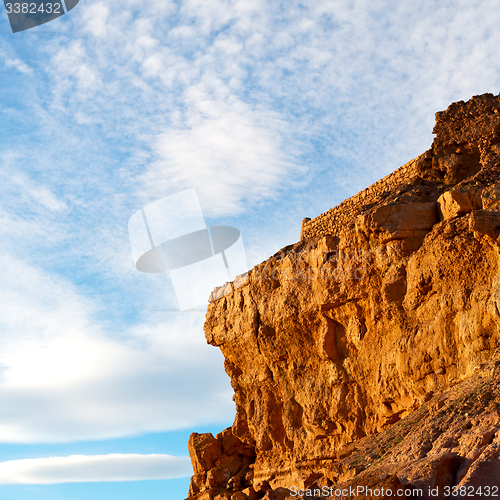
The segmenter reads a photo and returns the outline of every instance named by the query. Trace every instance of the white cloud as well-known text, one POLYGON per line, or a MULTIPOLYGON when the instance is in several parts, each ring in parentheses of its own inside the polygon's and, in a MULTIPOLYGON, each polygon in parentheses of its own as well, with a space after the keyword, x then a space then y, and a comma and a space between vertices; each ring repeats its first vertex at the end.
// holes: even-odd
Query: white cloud
POLYGON ((147 318, 149 322, 129 327, 118 337, 103 333, 105 325, 95 319, 100 303, 80 296, 75 286, 62 278, 57 278, 16 258, 3 255, 0 259, 2 282, 0 289, 0 400, 0 442, 43 442, 109 438, 141 433, 179 429, 211 422, 229 422, 234 412, 227 376, 223 372, 221 354, 206 344, 202 331, 203 315, 179 314, 167 322, 147 318))
MULTIPOLYGON (((21 173, 6 175, 4 172, 4 182, 11 185, 11 189, 17 191, 15 194, 21 202, 27 205, 34 201, 41 206, 51 211, 57 212, 68 208, 65 202, 60 199, 52 192, 50 188, 45 185, 40 185, 25 175, 21 173)), ((11 190, 11 196, 13 194, 11 190)))
POLYGON ((57 69, 59 73, 62 77, 57 90, 67 91, 71 91, 72 84, 76 86, 80 94, 80 99, 92 99, 102 85, 101 78, 101 73, 91 59, 84 44, 80 41, 75 41, 64 47, 53 57, 53 67, 57 69))
POLYGON ((174 4, 163 12, 143 10, 140 18, 127 15, 122 2, 104 5, 98 2, 81 7, 83 32, 77 31, 72 43, 62 43, 53 56, 48 70, 54 80, 52 105, 73 114, 78 122, 104 124, 109 132, 140 138, 153 154, 145 176, 139 178, 147 182, 138 186, 142 199, 165 196, 165 190, 200 187, 213 215, 231 215, 253 204, 272 198, 297 177, 299 162, 291 158, 290 147, 286 147, 288 124, 279 113, 262 102, 256 105, 245 102, 240 96, 248 70, 242 66, 250 62, 240 31, 251 29, 245 24, 247 16, 261 18, 262 2, 185 2, 173 16, 174 4), (209 43, 210 31, 233 21, 240 25, 235 30, 229 29, 209 43), (86 36, 98 30, 99 40, 86 36), (179 24, 173 24, 170 16, 178 20, 179 24), (197 145, 199 152, 194 152, 193 144, 197 145))
POLYGON ((0 57, 4 62, 5 66, 9 68, 13 68, 17 69, 21 73, 27 75, 33 75, 33 71, 32 68, 28 66, 25 62, 18 58, 9 56, 3 49, 0 49, 0 57))
POLYGON ((58 104, 81 123, 99 123, 107 133, 140 142, 139 148, 151 150, 150 163, 141 166, 139 196, 150 199, 169 194, 174 187, 181 189, 202 186, 207 203, 216 215, 234 215, 280 195, 309 173, 316 184, 326 166, 310 158, 305 169, 303 157, 315 153, 310 141, 321 142, 330 163, 344 159, 357 166, 355 170, 338 175, 340 184, 353 191, 364 186, 366 179, 359 174, 387 173, 430 145, 433 113, 454 100, 496 88, 499 81, 494 61, 500 35, 495 28, 500 16, 488 0, 472 4, 460 0, 423 7, 415 4, 360 0, 348 3, 330 0, 287 3, 286 9, 271 1, 187 0, 179 4, 164 2, 152 9, 143 2, 93 2, 80 6, 79 15, 74 14, 73 42, 61 44, 47 68, 54 81, 54 105, 58 104), (300 141, 309 142, 308 148, 299 147, 300 141), (214 117, 207 108, 221 111, 214 117))
POLYGON ((0 462, 0 484, 41 485, 76 482, 90 482, 152 480, 186 477, 192 475, 192 468, 189 458, 160 454, 141 455, 137 454, 108 454, 106 455, 73 455, 65 457, 53 457, 30 459, 25 459, 0 462))
POLYGON ((22 61, 19 59, 5 59, 4 61, 6 66, 8 67, 12 67, 24 74, 31 75, 33 72, 31 68, 22 61))
MULTIPOLYGON (((2 142, 2 204, 1 311, 0 439, 21 442, 97 438, 176 428, 227 418, 233 410, 220 352, 204 344, 201 315, 156 318, 127 314, 132 295, 144 295, 136 301, 147 309, 160 288, 145 277, 135 281, 126 232, 127 218, 145 203, 179 190, 196 187, 208 216, 245 215, 268 200, 277 202, 277 215, 260 214, 278 241, 288 222, 304 216, 328 209, 342 195, 352 193, 429 147, 434 112, 459 99, 500 87, 498 57, 500 12, 493 1, 406 2, 321 0, 281 3, 268 1, 200 0, 149 2, 134 0, 87 1, 80 4, 61 24, 61 34, 48 42, 26 46, 24 53, 7 45, 1 56, 28 88, 9 83, 6 115, 12 135, 2 142), (111 323, 115 314, 125 317, 123 329, 111 323), (24 108, 13 110, 16 97, 24 108), (26 118, 14 121, 16 112, 26 118)), ((254 239, 263 249, 262 229, 256 229, 254 239)))
POLYGON ((107 22, 109 15, 109 7, 102 2, 97 2, 89 5, 88 8, 83 11, 83 21, 85 24, 85 28, 94 36, 98 38, 102 38, 106 35, 109 35, 109 26, 107 22))
POLYGON ((272 197, 281 186, 283 178, 298 168, 282 151, 282 140, 277 130, 280 125, 278 118, 269 114, 267 121, 244 110, 245 106, 240 103, 228 107, 223 101, 218 105, 198 94, 197 99, 198 113, 192 113, 188 127, 177 127, 159 135, 156 141, 154 150, 158 159, 141 179, 150 194, 159 196, 170 189, 179 190, 191 187, 196 187, 206 214, 213 216, 239 213, 256 202, 272 197))

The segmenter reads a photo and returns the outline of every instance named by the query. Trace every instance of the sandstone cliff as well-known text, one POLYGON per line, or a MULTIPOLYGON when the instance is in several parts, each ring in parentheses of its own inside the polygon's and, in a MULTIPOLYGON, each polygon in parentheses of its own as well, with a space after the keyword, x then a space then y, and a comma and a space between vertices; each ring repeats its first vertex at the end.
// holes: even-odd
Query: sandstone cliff
MULTIPOLYGON (((285 248, 238 280, 233 292, 224 296, 228 288, 213 291, 205 325, 206 340, 221 349, 233 389, 237 412, 233 426, 214 438, 211 434, 192 434, 189 445, 194 468, 189 500, 231 500, 287 498, 302 487, 321 498, 328 498, 318 488, 343 485, 367 485, 398 489, 410 498, 446 498, 445 486, 498 486, 500 482, 500 425, 499 360, 494 356, 500 344, 500 97, 487 94, 454 104, 436 115, 435 138, 430 150, 365 190, 317 218, 304 221, 301 242, 285 248), (438 488, 437 497, 427 488, 438 488)), ((346 498, 378 498, 376 494, 353 495, 347 490, 346 498)), ((475 489, 468 498, 482 498, 475 489)))

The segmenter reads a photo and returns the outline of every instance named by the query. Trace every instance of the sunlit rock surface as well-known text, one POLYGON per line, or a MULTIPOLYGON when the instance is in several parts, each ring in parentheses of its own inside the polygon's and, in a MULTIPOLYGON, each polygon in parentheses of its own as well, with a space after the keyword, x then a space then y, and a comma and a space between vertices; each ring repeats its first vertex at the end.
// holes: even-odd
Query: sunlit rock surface
MULTIPOLYGON (((489 94, 452 104, 447 110, 436 114, 435 139, 430 150, 365 190, 316 218, 302 223, 300 240, 251 270, 233 287, 214 291, 205 324, 206 340, 223 351, 238 413, 232 427, 216 437, 194 434, 189 441, 194 470, 189 500, 282 499, 301 489, 318 490, 345 485, 403 490, 402 498, 419 496, 410 492, 422 488, 421 498, 446 498, 446 487, 469 486, 477 499, 475 487, 500 486, 500 401, 499 382, 500 308, 500 98, 489 94)), ((362 492, 345 498, 379 498, 362 492)))

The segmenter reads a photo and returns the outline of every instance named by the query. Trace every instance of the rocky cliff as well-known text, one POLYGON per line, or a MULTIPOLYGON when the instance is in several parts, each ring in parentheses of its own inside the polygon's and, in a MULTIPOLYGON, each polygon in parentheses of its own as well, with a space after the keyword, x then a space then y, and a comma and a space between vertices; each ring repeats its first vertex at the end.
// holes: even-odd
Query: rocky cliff
POLYGON ((487 94, 454 104, 436 115, 435 138, 430 150, 355 196, 315 219, 304 221, 301 241, 285 248, 247 273, 228 295, 226 289, 213 291, 205 325, 206 340, 223 351, 237 409, 234 425, 215 437, 209 434, 192 434, 189 444, 194 469, 189 500, 277 499, 300 496, 323 498, 386 498, 381 488, 398 493, 398 498, 447 498, 458 485, 472 498, 484 498, 487 488, 500 486, 500 372, 498 350, 500 343, 500 97, 487 94))

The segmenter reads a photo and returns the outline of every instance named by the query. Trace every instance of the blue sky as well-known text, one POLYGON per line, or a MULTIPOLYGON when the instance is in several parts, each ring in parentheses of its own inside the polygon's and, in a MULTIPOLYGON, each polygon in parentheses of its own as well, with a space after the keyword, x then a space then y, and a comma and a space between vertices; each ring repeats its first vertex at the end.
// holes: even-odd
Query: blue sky
POLYGON ((219 431, 233 423, 234 407, 221 353, 204 343, 202 312, 157 311, 176 307, 175 293, 166 275, 143 274, 134 269, 127 229, 128 218, 147 203, 195 187, 208 223, 239 227, 251 266, 298 239, 302 217, 318 215, 426 150, 431 145, 434 113, 455 101, 486 92, 499 93, 500 12, 496 1, 448 1, 330 0, 275 2, 263 0, 196 0, 147 2, 143 0, 82 0, 69 14, 37 28, 12 35, 5 10, 0 16, 0 228, 0 498, 13 500, 184 499, 188 486, 187 439, 191 431, 219 431), (118 459, 123 476, 112 476, 118 459))

